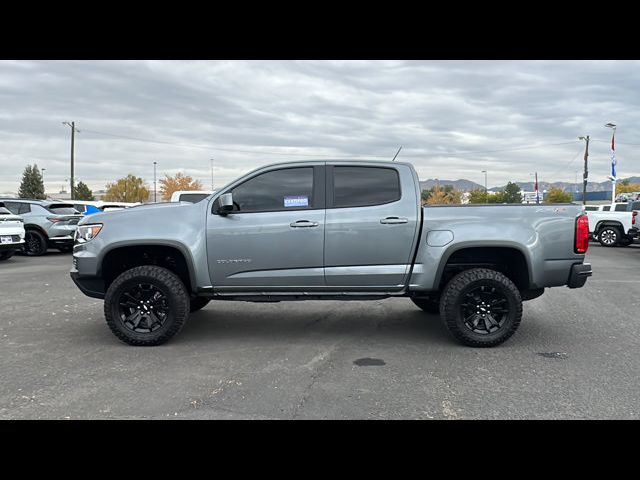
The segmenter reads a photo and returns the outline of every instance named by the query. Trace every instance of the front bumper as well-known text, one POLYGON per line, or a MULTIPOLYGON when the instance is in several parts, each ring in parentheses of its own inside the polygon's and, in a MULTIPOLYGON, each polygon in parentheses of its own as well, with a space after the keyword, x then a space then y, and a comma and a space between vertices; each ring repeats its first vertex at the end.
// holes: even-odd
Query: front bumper
POLYGON ((105 295, 105 289, 104 280, 99 277, 79 274, 79 272, 72 270, 70 273, 71 278, 79 289, 86 295, 92 298, 104 299, 105 295))
POLYGON ((576 264, 572 265, 570 273, 569 280, 567 286, 570 288, 579 288, 583 286, 586 282, 588 277, 593 275, 591 264, 584 263, 582 264, 576 264))
POLYGON ((24 244, 24 240, 20 240, 22 241, 11 243, 3 243, 5 244, 0 243, 0 251, 15 250, 20 250, 22 249, 24 244))
POLYGON ((71 246, 74 244, 74 240, 73 236, 72 236, 62 235, 64 236, 49 237, 49 243, 53 245, 60 246, 71 246))

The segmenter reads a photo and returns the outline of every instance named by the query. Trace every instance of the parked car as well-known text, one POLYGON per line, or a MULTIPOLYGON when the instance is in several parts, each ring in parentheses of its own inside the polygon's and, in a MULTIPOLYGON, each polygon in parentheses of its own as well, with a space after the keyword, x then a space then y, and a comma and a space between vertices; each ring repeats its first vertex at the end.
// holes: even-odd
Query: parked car
POLYGON ((177 191, 172 194, 170 201, 173 202, 185 202, 196 203, 216 192, 212 190, 210 191, 177 191))
POLYGON ((612 207, 606 204, 601 211, 586 211, 589 222, 589 232, 601 245, 606 247, 623 246, 629 246, 639 236, 640 232, 637 221, 638 211, 611 211, 607 211, 604 207, 612 207))
POLYGON ((68 201, 74 205, 72 206, 82 214, 93 213, 92 209, 88 209, 89 206, 94 207, 102 211, 117 210, 126 208, 137 205, 141 203, 121 202, 91 201, 73 200, 68 201))
POLYGON ((591 265, 583 262, 588 246, 588 222, 581 205, 453 205, 421 207, 419 177, 411 164, 398 162, 313 161, 271 165, 252 171, 198 204, 168 203, 139 206, 125 212, 102 213, 83 218, 78 226, 70 276, 82 292, 91 297, 103 299, 107 324, 119 339, 132 345, 160 345, 180 331, 190 312, 201 309, 211 300, 233 300, 255 302, 277 302, 287 300, 378 300, 390 297, 406 297, 426 312, 438 312, 455 338, 469 346, 490 347, 502 343, 518 329, 522 314, 522 301, 539 297, 547 287, 581 288, 592 273, 591 265))
POLYGON ((22 218, 24 222, 25 234, 25 240, 24 251, 26 255, 37 256, 45 254, 48 248, 55 248, 63 252, 70 252, 73 247, 73 239, 78 221, 83 217, 71 204, 57 201, 51 201, 28 199, 0 199, 8 210, 22 218))
POLYGON ((22 217, 12 214, 0 201, 0 261, 6 260, 12 257, 15 253, 23 248, 25 233, 22 217))

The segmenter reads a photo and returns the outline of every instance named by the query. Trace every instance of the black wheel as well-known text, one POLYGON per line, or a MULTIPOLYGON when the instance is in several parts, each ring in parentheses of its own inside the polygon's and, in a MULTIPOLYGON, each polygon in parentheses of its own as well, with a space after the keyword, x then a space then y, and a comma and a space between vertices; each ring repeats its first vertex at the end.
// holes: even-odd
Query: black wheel
POLYGON ((426 298, 411 298, 414 304, 420 308, 424 311, 428 313, 436 314, 440 313, 439 298, 424 297, 426 298))
POLYGON ((107 323, 112 331, 120 340, 131 345, 142 346, 159 345, 166 342, 181 330, 189 314, 189 294, 179 277, 169 270, 158 266, 139 266, 126 271, 117 277, 109 287, 105 295, 104 310, 107 323))
POLYGON ((190 312, 192 313, 197 311, 201 309, 207 305, 210 301, 212 299, 205 297, 192 297, 190 301, 190 312))
POLYGON ((442 294, 440 304, 441 317, 449 330, 457 340, 466 345, 476 347, 490 347, 498 345, 507 340, 517 329, 520 323, 522 314, 522 300, 518 289, 511 280, 501 273, 490 269, 477 268, 464 271, 454 277, 445 287, 442 294))
POLYGON ((68 253, 73 251, 73 246, 61 246, 56 248, 63 253, 68 253))
POLYGON ((619 244, 621 236, 620 230, 616 227, 612 227, 606 226, 601 229, 598 233, 598 240, 602 246, 607 247, 613 247, 619 244))
POLYGON ((25 234, 24 253, 29 256, 40 256, 46 253, 47 249, 47 239, 43 234, 36 230, 27 230, 25 234))
POLYGON ((15 253, 13 250, 11 251, 0 252, 0 261, 7 260, 12 257, 15 253))

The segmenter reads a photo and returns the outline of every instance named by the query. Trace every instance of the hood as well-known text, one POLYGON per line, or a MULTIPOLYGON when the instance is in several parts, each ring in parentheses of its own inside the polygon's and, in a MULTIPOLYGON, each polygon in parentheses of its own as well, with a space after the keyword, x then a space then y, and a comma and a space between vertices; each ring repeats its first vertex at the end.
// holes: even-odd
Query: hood
POLYGON ((196 207, 202 208, 201 204, 195 204, 183 202, 169 202, 165 203, 159 203, 139 205, 118 210, 106 211, 108 212, 94 213, 86 216, 78 223, 81 225, 96 223, 101 223, 112 220, 124 220, 128 218, 132 218, 147 217, 148 215, 161 216, 165 212, 172 215, 178 209, 188 209, 196 207))

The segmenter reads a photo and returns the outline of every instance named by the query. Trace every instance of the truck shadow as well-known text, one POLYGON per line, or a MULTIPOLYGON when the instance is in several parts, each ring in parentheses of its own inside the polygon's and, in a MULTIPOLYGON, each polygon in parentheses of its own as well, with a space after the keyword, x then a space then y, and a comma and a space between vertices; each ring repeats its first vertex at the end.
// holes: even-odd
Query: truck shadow
POLYGON ((171 343, 213 342, 217 339, 236 339, 244 341, 258 340, 262 342, 272 340, 276 343, 314 338, 330 341, 336 341, 347 338, 374 338, 378 341, 407 342, 415 342, 452 345, 456 343, 440 320, 438 315, 429 314, 409 307, 406 311, 380 314, 379 310, 369 315, 366 309, 340 308, 328 310, 318 309, 305 312, 298 308, 279 307, 258 311, 254 308, 240 309, 228 306, 225 302, 214 302, 204 309, 191 315, 182 332, 171 341, 171 343))

